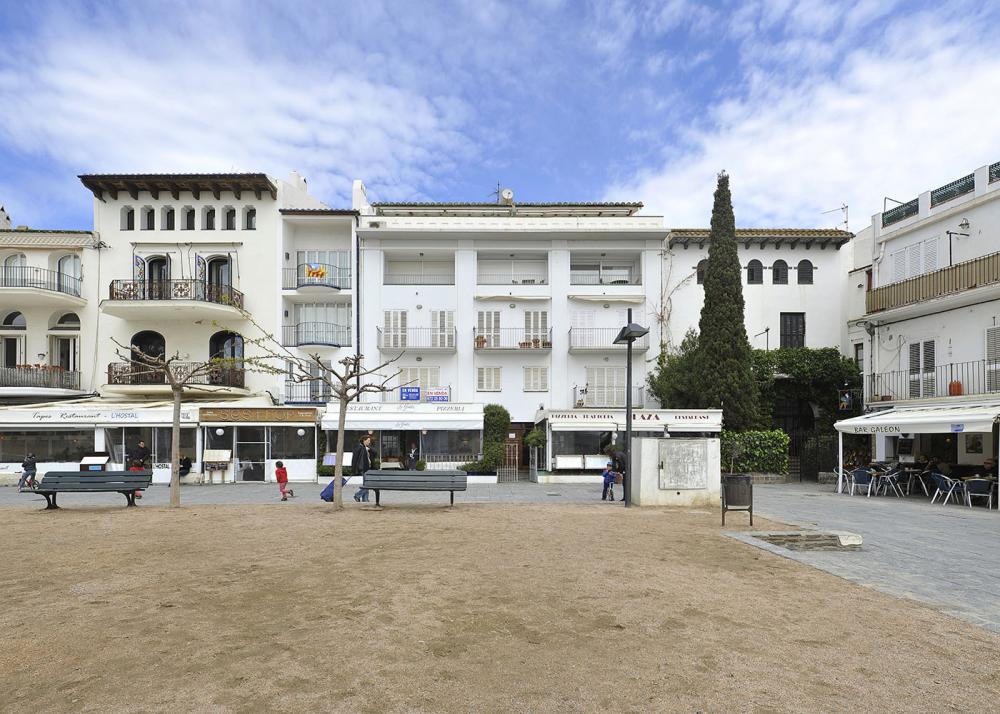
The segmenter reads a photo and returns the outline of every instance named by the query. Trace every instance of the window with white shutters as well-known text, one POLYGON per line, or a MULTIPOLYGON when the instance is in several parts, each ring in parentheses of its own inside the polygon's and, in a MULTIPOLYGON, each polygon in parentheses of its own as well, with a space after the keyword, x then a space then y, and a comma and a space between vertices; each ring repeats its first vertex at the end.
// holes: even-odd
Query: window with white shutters
POLYGON ((923 242, 923 272, 928 273, 937 270, 937 237, 923 242))
POLYGON ((585 398, 585 407, 625 407, 626 371, 625 367, 586 367, 587 391, 585 398))
POLYGON ((571 347, 589 347, 595 345, 595 330, 593 329, 596 321, 596 310, 576 310, 571 313, 571 347))
POLYGON ((398 381, 401 386, 410 386, 423 388, 443 386, 440 383, 440 367, 401 367, 398 381))
POLYGON ((500 311, 479 311, 477 321, 477 335, 485 338, 485 347, 494 348, 500 347, 500 311))
POLYGON ((935 340, 909 342, 909 378, 908 397, 913 398, 929 397, 936 396, 935 361, 935 340))
POLYGON ((985 330, 985 348, 987 392, 993 392, 1000 391, 1000 327, 992 327, 985 330))
POLYGON ((524 391, 529 392, 548 391, 548 367, 523 367, 524 379, 524 391))
POLYGON ((532 341, 536 340, 545 341, 549 341, 548 322, 548 315, 547 311, 526 311, 524 314, 524 320, 525 340, 532 341))
POLYGON ((938 269, 938 259, 937 255, 938 237, 933 238, 895 251, 890 254, 892 274, 892 282, 897 282, 919 276, 934 271, 938 269))
POLYGON ((386 310, 384 314, 383 337, 383 346, 393 348, 403 348, 407 347, 407 310, 386 310))
POLYGON ((455 348, 454 311, 442 311, 431 311, 431 342, 430 346, 433 348, 455 348))
POLYGON ((477 370, 477 391, 493 391, 497 392, 501 391, 501 367, 479 367, 477 370))

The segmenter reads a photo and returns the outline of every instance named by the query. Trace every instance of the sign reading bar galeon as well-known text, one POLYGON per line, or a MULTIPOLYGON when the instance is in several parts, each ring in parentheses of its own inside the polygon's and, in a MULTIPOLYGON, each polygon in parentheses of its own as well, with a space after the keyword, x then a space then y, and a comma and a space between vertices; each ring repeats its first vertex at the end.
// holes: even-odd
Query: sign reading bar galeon
POLYGON ((200 408, 200 422, 245 422, 249 423, 286 422, 300 422, 315 423, 317 415, 316 408, 209 408, 200 408))

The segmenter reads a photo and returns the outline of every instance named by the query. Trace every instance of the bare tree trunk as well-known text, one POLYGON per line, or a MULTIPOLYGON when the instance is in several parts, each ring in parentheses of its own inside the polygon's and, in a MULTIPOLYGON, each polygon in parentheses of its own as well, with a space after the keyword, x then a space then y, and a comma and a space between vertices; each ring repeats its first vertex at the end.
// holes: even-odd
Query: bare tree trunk
POLYGON ((175 509, 180 507, 179 459, 180 455, 180 417, 182 397, 182 388, 178 385, 173 385, 172 390, 173 404, 171 450, 170 506, 175 509))
POLYGON ((344 456, 344 448, 345 430, 347 407, 347 401, 342 398, 339 401, 335 474, 334 489, 334 505, 337 510, 343 507, 343 489, 342 480, 344 456))

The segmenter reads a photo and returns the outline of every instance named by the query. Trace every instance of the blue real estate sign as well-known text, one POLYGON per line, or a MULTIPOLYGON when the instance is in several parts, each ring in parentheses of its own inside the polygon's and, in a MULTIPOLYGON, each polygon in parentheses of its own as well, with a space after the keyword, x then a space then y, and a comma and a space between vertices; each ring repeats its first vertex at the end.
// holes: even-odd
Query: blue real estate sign
POLYGON ((400 387, 400 397, 401 401, 420 401, 420 387, 400 387))

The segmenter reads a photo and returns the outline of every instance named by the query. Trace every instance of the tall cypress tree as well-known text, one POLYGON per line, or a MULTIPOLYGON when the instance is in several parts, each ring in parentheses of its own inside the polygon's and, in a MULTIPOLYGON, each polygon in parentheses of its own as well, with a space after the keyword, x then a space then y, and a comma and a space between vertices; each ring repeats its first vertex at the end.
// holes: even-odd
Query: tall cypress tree
POLYGON ((699 322, 699 341, 692 382, 700 394, 703 405, 708 408, 722 408, 725 429, 743 431, 756 428, 758 420, 758 394, 752 371, 752 356, 744 324, 744 302, 733 211, 728 175, 724 172, 719 174, 711 221, 708 258, 704 281, 704 301, 699 322))

